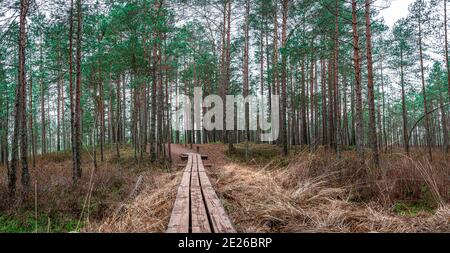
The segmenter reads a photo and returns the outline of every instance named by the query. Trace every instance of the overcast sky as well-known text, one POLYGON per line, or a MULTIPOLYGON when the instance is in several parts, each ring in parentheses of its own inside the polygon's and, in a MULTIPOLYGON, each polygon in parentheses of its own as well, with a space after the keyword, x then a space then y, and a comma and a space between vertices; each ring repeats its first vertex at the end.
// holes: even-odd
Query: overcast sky
POLYGON ((390 7, 382 11, 380 14, 385 20, 387 25, 392 28, 395 22, 401 18, 406 17, 408 14, 408 6, 416 0, 392 0, 390 7))

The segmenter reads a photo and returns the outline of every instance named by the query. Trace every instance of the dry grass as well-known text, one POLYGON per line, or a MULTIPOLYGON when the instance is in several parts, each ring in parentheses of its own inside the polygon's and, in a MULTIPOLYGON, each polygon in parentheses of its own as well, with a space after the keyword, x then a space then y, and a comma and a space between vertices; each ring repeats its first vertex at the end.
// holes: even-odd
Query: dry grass
POLYGON ((138 232, 142 233, 165 232, 176 196, 176 191, 181 178, 180 173, 173 175, 164 173, 145 177, 144 182, 145 187, 138 197, 125 205, 125 210, 119 215, 112 215, 103 221, 92 226, 91 232, 122 233, 134 233, 138 232))
POLYGON ((400 156, 385 157, 382 174, 373 177, 367 172, 369 168, 358 166, 355 162, 353 153, 346 154, 342 160, 338 161, 331 155, 322 150, 314 154, 298 153, 289 158, 288 167, 283 158, 273 160, 264 165, 248 166, 234 163, 217 169, 211 174, 216 188, 237 228, 241 232, 450 232, 450 206, 448 201, 449 167, 440 167, 439 162, 432 164, 428 162, 400 156), (405 200, 429 201, 436 207, 433 212, 420 211, 412 215, 400 215, 394 212, 396 202, 405 200))
MULTIPOLYGON (((370 173, 370 169, 367 165, 361 166, 355 163, 355 155, 352 151, 345 153, 342 159, 338 161, 329 153, 322 149, 313 154, 300 151, 296 152, 290 157, 284 158, 275 154, 272 159, 253 160, 246 163, 231 162, 217 155, 215 151, 225 149, 219 144, 200 147, 207 154, 219 161, 220 166, 216 166, 210 172, 210 177, 230 216, 239 232, 450 232, 450 207, 448 200, 448 167, 440 161, 430 163, 419 157, 410 158, 400 155, 383 156, 382 173, 370 173), (432 211, 428 210, 418 211, 412 214, 402 215, 395 211, 397 201, 414 201, 427 201, 436 206, 432 211), (213 152, 207 148, 215 147, 213 152)), ((180 172, 173 175, 163 174, 146 177, 147 187, 137 198, 126 205, 125 212, 119 216, 111 216, 101 223, 95 225, 93 231, 98 232, 164 232, 168 223, 180 178, 180 172)), ((231 158, 236 161, 242 160, 235 155, 231 158)))
POLYGON ((224 204, 240 232, 370 232, 374 231, 383 232, 417 232, 421 231, 444 232, 450 232, 450 205, 440 207, 434 215, 422 213, 414 217, 404 217, 397 215, 375 202, 363 203, 355 203, 350 201, 350 194, 348 189, 327 187, 327 176, 304 180, 291 187, 283 187, 283 185, 290 185, 293 177, 289 171, 275 171, 257 170, 233 164, 224 167, 215 175, 217 192, 224 198, 224 204))
MULTIPOLYGON (((135 163, 129 148, 123 147, 122 152, 122 157, 119 163, 114 157, 113 153, 107 152, 103 163, 99 162, 98 168, 94 169, 88 154, 83 154, 83 176, 78 185, 73 187, 72 180, 71 154, 63 153, 46 155, 37 158, 36 167, 30 169, 31 180, 31 190, 27 197, 21 198, 20 175, 20 168, 18 172, 19 177, 17 183, 18 188, 16 197, 10 197, 8 193, 6 176, 0 177, 0 220, 1 230, 12 232, 16 231, 23 232, 34 232, 36 228, 40 232, 68 232, 80 229, 109 216, 113 209, 127 198, 138 176, 145 171, 156 171, 156 169, 147 166, 145 162, 139 165, 135 163), (130 166, 122 166, 126 163, 130 166)), ((6 175, 6 169, 0 166, 0 175, 6 175)))
MULTIPOLYGON (((230 159, 224 156, 225 145, 213 144, 200 147, 201 153, 208 154, 212 163, 217 164, 209 173, 212 182, 226 209, 239 232, 450 232, 450 169, 444 157, 437 153, 433 162, 429 162, 419 151, 410 157, 399 154, 383 155, 381 169, 377 170, 370 167, 368 160, 363 166, 356 162, 356 154, 352 151, 344 152, 342 159, 336 160, 333 154, 322 148, 311 154, 299 149, 287 158, 278 155, 277 151, 269 152, 268 146, 260 146, 264 151, 257 151, 258 145, 251 146, 257 158, 244 163, 238 150, 230 159)), ((55 218, 59 216, 82 222, 84 232, 165 232, 169 220, 181 176, 181 172, 169 173, 153 167, 146 161, 136 164, 130 150, 123 149, 121 159, 109 154, 106 161, 99 169, 92 171, 88 160, 84 165, 85 171, 82 183, 76 188, 70 187, 70 156, 60 155, 49 155, 39 159, 37 169, 32 171, 33 182, 38 182, 38 202, 39 216, 55 218), (144 175, 143 189, 135 199, 127 199, 138 175, 144 175), (119 213, 115 212, 122 203, 125 208, 119 213), (94 173, 90 184, 90 172, 94 173), (87 194, 91 188, 93 194, 87 194)), ((2 201, 0 208, 1 214, 9 216, 32 215, 35 207, 32 199, 2 201)), ((1 199, 6 199, 6 182, 3 178, 0 182, 1 199)))

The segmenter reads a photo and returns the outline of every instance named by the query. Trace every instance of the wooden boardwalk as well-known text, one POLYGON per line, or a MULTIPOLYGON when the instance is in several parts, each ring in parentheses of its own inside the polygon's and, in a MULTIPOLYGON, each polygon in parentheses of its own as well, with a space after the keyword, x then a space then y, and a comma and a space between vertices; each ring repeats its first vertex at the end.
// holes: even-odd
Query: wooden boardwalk
POLYGON ((211 184, 204 167, 202 159, 207 159, 207 156, 203 156, 194 153, 182 154, 182 158, 187 158, 187 164, 184 169, 182 179, 180 184, 168 227, 167 233, 235 233, 236 231, 221 202, 211 184))

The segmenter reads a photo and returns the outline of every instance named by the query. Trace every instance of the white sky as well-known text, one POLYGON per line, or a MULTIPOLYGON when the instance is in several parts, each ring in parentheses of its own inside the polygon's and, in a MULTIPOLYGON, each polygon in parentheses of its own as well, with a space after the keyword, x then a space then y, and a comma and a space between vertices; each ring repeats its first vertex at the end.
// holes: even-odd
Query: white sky
POLYGON ((416 0, 390 0, 392 1, 389 8, 385 9, 386 10, 381 11, 380 16, 382 16, 386 22, 387 25, 391 28, 392 28, 395 22, 401 18, 406 17, 408 14, 408 6, 414 2, 416 0))

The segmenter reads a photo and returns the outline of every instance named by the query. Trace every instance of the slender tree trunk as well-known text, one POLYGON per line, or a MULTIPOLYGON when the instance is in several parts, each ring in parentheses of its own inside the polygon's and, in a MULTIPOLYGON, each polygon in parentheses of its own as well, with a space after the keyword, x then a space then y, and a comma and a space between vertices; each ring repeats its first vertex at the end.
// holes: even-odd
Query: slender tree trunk
POLYGON ((116 115, 117 113, 116 120, 116 154, 119 159, 120 157, 120 147, 122 132, 121 125, 122 120, 121 115, 121 90, 120 83, 121 85, 121 80, 120 75, 116 81, 116 90, 117 94, 116 109, 116 115))
POLYGON ((327 106, 326 93, 327 95, 326 86, 326 65, 324 60, 321 60, 321 84, 322 104, 322 145, 324 145, 325 146, 328 142, 328 137, 327 112, 327 106))
POLYGON ((104 160, 104 151, 105 131, 105 119, 104 100, 103 98, 104 94, 102 72, 101 63, 99 60, 98 65, 98 76, 99 96, 99 119, 100 127, 99 135, 100 151, 100 161, 103 162, 104 160))
MULTIPOLYGON (((59 79, 57 85, 57 133, 56 131, 57 139, 57 151, 60 152, 61 150, 61 106, 61 88, 63 84, 63 77, 61 74, 61 70, 58 71, 59 79)), ((58 55, 58 61, 60 61, 60 55, 58 55)))
POLYGON ((334 120, 335 128, 335 139, 336 145, 335 147, 337 158, 340 159, 341 154, 341 126, 339 100, 340 102, 339 95, 339 8, 339 0, 336 0, 335 3, 336 6, 335 21, 334 44, 335 42, 334 55, 334 94, 334 106, 335 122, 334 120))
POLYGON ((75 172, 73 176, 73 181, 75 185, 82 176, 81 159, 81 123, 81 94, 81 65, 82 27, 82 15, 81 0, 77 0, 77 33, 77 37, 76 66, 76 80, 75 103, 74 135, 75 143, 75 165, 74 163, 75 172))
POLYGON ((74 4, 73 0, 71 0, 70 18, 69 25, 69 100, 70 104, 71 138, 72 162, 73 166, 72 168, 73 180, 74 184, 77 180, 78 168, 76 157, 75 129, 75 106, 73 80, 73 47, 74 19, 73 15, 74 11, 74 4))
MULTIPOLYGON (((250 8, 250 0, 245 0, 245 21, 244 36, 245 40, 244 51, 244 55, 243 82, 243 97, 246 98, 249 94, 249 46, 250 48, 249 41, 249 30, 250 8)), ((245 103, 245 132, 244 136, 245 142, 245 159, 248 160, 249 156, 249 142, 250 138, 249 123, 249 107, 247 103, 245 103)))
POLYGON ((448 51, 448 36, 447 17, 447 0, 443 0, 444 2, 444 26, 445 40, 444 45, 445 43, 445 58, 447 74, 448 88, 448 92, 449 100, 450 102, 450 67, 448 51))
POLYGON ((310 96, 310 106, 309 104, 310 110, 309 116, 310 128, 310 132, 309 130, 310 135, 309 138, 310 150, 313 150, 316 141, 315 138, 315 124, 314 115, 315 117, 314 108, 314 101, 315 99, 314 90, 315 76, 314 78, 315 70, 314 47, 314 38, 311 43, 311 44, 313 48, 311 54, 311 60, 310 65, 311 63, 310 74, 310 85, 309 90, 310 96))
MULTIPOLYGON (((265 62, 264 55, 265 51, 264 50, 264 35, 263 22, 261 22, 260 33, 260 91, 261 99, 264 98, 264 85, 265 87, 264 78, 264 60, 265 62)), ((259 123, 260 121, 258 117, 258 124, 257 123, 258 129, 257 127, 258 140, 260 140, 260 137, 262 133, 261 127, 259 123)), ((265 105, 262 105, 260 109, 263 112, 265 112, 265 105)), ((258 116, 262 115, 262 113, 259 113, 258 116)))
POLYGON ((449 139, 448 132, 447 117, 446 108, 445 110, 442 94, 443 93, 439 92, 439 105, 441 109, 441 120, 443 135, 443 141, 444 153, 447 154, 449 153, 449 139))
POLYGON ((403 128, 403 136, 404 144, 403 142, 404 148, 406 153, 409 154, 409 146, 408 125, 408 121, 406 105, 405 93, 404 76, 404 70, 403 57, 404 59, 403 52, 403 47, 400 47, 400 62, 401 60, 400 67, 400 72, 402 96, 402 108, 403 128))
POLYGON ((32 86, 33 88, 33 82, 32 75, 30 75, 29 88, 29 130, 31 141, 31 150, 32 164, 32 168, 35 168, 36 164, 36 150, 35 143, 34 138, 35 140, 33 121, 34 114, 33 109, 33 91, 32 86))
POLYGON ((426 93, 425 80, 424 65, 423 58, 422 37, 421 15, 420 13, 419 16, 418 24, 419 32, 419 50, 420 60, 421 78, 424 106, 425 122, 427 147, 430 160, 432 160, 432 152, 431 147, 432 139, 431 141, 430 122, 428 112, 428 107, 426 93))
MULTIPOLYGON (((232 2, 233 1, 229 0, 228 5, 227 27, 227 44, 226 49, 227 47, 226 54, 226 86, 225 84, 226 93, 224 94, 228 95, 230 86, 231 72, 231 26, 232 2)), ((233 131, 229 130, 231 131, 227 131, 227 135, 228 147, 229 152, 232 153, 234 149, 233 142, 234 142, 233 135, 233 131)))
MULTIPOLYGON (((10 167, 8 173, 8 186, 11 196, 15 195, 16 190, 16 186, 17 176, 16 174, 19 156, 19 137, 21 113, 21 85, 20 80, 16 87, 15 95, 14 112, 14 125, 11 149, 11 158, 10 167)), ((21 75, 19 72, 19 76, 21 75)))
POLYGON ((281 117, 282 127, 281 132, 282 136, 283 150, 285 156, 287 156, 289 152, 288 147, 287 123, 286 121, 287 101, 287 52, 285 51, 287 44, 287 23, 289 7, 289 0, 283 0, 282 5, 282 47, 284 51, 282 55, 282 74, 281 78, 282 84, 281 90, 282 88, 282 104, 281 117))
POLYGON ((25 67, 26 59, 26 43, 27 39, 26 28, 26 17, 28 12, 29 6, 28 0, 21 0, 20 19, 20 23, 19 30, 20 28, 19 49, 19 75, 20 97, 21 109, 20 107, 21 115, 20 140, 21 140, 20 144, 21 162, 22 167, 21 176, 21 181, 24 193, 27 194, 29 190, 30 182, 30 178, 28 166, 28 156, 27 158, 28 150, 27 121, 26 92, 26 65, 25 67))
POLYGON ((386 116, 385 107, 386 109, 385 100, 385 94, 384 83, 383 66, 384 56, 382 56, 381 61, 381 83, 382 101, 382 132, 384 143, 384 149, 386 153, 387 151, 387 147, 388 143, 387 140, 386 123, 386 119, 385 114, 386 116))
POLYGON ((156 41, 153 46, 153 58, 152 63, 153 61, 152 72, 152 99, 151 111, 150 126, 151 130, 150 137, 150 153, 151 161, 154 162, 157 160, 157 148, 155 135, 156 129, 156 114, 157 110, 156 106, 157 102, 157 68, 158 61, 157 60, 157 54, 156 41))
MULTIPOLYGON (((223 21, 221 46, 221 50, 220 69, 219 68, 220 77, 221 91, 220 89, 222 99, 224 103, 223 121, 225 124, 226 120, 226 86, 226 53, 227 49, 226 44, 227 19, 228 11, 227 12, 228 1, 224 1, 223 12, 223 21)), ((225 143, 227 142, 227 133, 226 129, 224 129, 221 134, 222 141, 225 143)))
POLYGON ((356 137, 356 143, 359 159, 361 163, 364 163, 364 136, 363 129, 364 131, 363 122, 363 114, 361 84, 361 71, 359 39, 358 23, 357 14, 357 0, 352 0, 352 16, 353 38, 354 55, 353 57, 355 72, 355 84, 356 106, 356 115, 355 119, 356 137))
POLYGON ((375 166, 379 167, 379 153, 378 149, 376 128, 375 113, 374 91, 373 70, 372 51, 371 22, 370 18, 371 12, 370 8, 371 0, 365 0, 365 7, 366 29, 366 48, 367 52, 366 55, 367 59, 368 77, 368 93, 369 115, 369 141, 373 154, 373 161, 375 166))
POLYGON ((328 118, 328 128, 329 130, 328 135, 329 141, 328 143, 330 148, 335 148, 335 122, 334 124, 335 118, 335 113, 334 109, 335 105, 334 96, 333 73, 333 65, 331 59, 328 59, 328 97, 329 101, 328 118))
MULTIPOLYGON (((41 117, 41 151, 42 155, 47 153, 46 132, 46 128, 45 107, 45 94, 44 81, 42 77, 40 79, 40 97, 41 117)), ((40 70, 41 74, 43 70, 42 67, 43 61, 42 44, 40 47, 40 70)))
MULTIPOLYGON (((448 36, 447 17, 447 0, 443 0, 444 2, 444 23, 445 43, 444 41, 445 47, 445 60, 447 73, 448 93, 448 101, 450 101, 450 67, 448 51, 448 36)), ((449 152, 448 140, 447 141, 447 146, 444 148, 447 155, 449 152)), ((443 124, 447 126, 447 119, 444 119, 443 124)), ((446 135, 447 135, 447 140, 448 138, 448 128, 447 131, 444 135, 444 140, 446 135)), ((445 127, 443 130, 445 131, 447 127, 445 127)))

